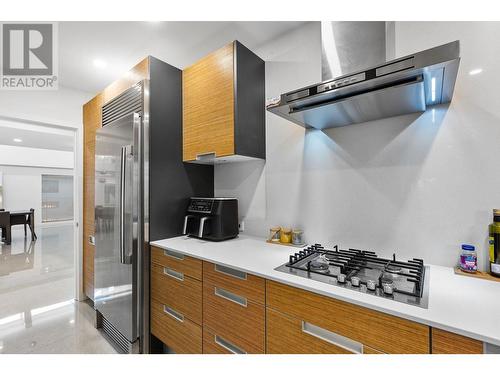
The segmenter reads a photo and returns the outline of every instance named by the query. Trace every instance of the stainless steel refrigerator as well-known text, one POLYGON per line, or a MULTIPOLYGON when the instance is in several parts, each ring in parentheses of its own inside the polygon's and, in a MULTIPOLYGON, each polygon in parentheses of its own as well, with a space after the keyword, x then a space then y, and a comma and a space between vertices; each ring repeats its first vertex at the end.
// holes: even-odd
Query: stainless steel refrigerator
POLYGON ((94 269, 94 305, 96 312, 96 324, 115 344, 120 351, 127 353, 162 352, 162 343, 150 334, 149 321, 150 314, 149 277, 150 264, 149 251, 149 242, 182 234, 183 220, 190 196, 203 195, 213 196, 213 166, 186 164, 182 162, 182 71, 150 56, 148 60, 149 79, 140 82, 105 104, 102 109, 102 127, 97 130, 95 148, 95 246, 94 269))
POLYGON ((144 203, 141 192, 144 183, 141 171, 142 147, 140 143, 141 117, 139 113, 131 113, 116 120, 99 129, 96 134, 95 163, 95 237, 96 249, 94 265, 95 277, 94 306, 98 313, 98 325, 104 328, 126 352, 138 352, 139 322, 139 313, 140 309, 139 296, 140 291, 137 281, 140 277, 138 244, 142 242, 143 234, 142 215, 144 211, 144 203))

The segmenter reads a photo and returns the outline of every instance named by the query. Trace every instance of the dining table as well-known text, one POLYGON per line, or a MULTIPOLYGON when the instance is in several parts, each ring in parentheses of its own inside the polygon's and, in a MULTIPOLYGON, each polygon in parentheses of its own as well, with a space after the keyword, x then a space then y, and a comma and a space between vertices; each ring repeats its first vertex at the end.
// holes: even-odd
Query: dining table
MULTIPOLYGON (((27 234, 27 226, 29 226, 31 233, 31 238, 34 242, 37 238, 35 231, 34 209, 30 209, 28 210, 18 210, 8 211, 10 215, 10 227, 16 225, 24 225, 25 238, 27 234)), ((5 237, 7 241, 5 242, 10 243, 11 238, 10 233, 4 235, 2 232, 2 237, 5 237)), ((11 228, 8 228, 9 233, 11 228)))

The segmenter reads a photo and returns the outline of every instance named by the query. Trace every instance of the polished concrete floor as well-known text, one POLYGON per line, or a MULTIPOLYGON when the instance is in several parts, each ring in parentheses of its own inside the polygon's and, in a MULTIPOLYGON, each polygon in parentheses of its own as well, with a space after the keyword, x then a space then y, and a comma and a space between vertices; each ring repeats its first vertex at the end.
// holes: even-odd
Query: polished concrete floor
POLYGON ((31 243, 29 233, 26 239, 22 227, 13 230, 11 246, 0 243, 0 353, 52 353, 57 354, 74 353, 116 353, 115 349, 99 331, 93 327, 94 315, 93 308, 87 303, 74 300, 75 285, 74 268, 74 228, 72 224, 60 224, 37 228, 38 240, 31 243))

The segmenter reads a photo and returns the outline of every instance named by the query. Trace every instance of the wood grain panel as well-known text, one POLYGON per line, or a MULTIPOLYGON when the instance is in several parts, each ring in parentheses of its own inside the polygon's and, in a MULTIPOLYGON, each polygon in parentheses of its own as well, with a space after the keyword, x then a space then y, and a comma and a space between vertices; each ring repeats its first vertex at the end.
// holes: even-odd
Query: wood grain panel
POLYGON ((483 354, 483 343, 480 341, 456 334, 436 328, 431 328, 432 334, 432 354, 483 354))
POLYGON ((308 322, 386 353, 430 353, 429 340, 429 330, 427 326, 341 301, 267 280, 266 285, 266 298, 267 306, 291 316, 302 319, 308 322))
POLYGON ((246 308, 236 303, 215 295, 215 290, 216 284, 204 280, 203 285, 203 325, 249 353, 257 351, 260 353, 265 353, 265 307, 262 305, 249 300, 248 299, 246 308))
POLYGON ((165 313, 163 309, 163 304, 155 300, 151 300, 151 332, 159 339, 176 353, 181 354, 202 354, 202 343, 203 339, 202 332, 202 327, 187 319, 181 322, 165 313))
POLYGON ((364 346, 363 350, 363 354, 387 354, 385 353, 380 351, 367 346, 364 346))
POLYGON ((246 279, 242 279, 216 270, 216 264, 208 262, 203 262, 203 279, 215 284, 236 294, 241 295, 248 299, 261 304, 265 304, 265 279, 250 274, 246 274, 246 279))
POLYGON ((188 276, 201 281, 202 279, 202 261, 198 259, 191 257, 187 256, 183 256, 183 259, 178 259, 168 255, 166 255, 165 250, 157 247, 151 246, 151 260, 152 262, 162 266, 171 268, 188 276))
POLYGON ((153 263, 151 275, 151 298, 155 299, 158 301, 171 307, 182 314, 190 320, 200 325, 202 324, 202 282, 186 276, 183 280, 178 280, 165 274, 164 267, 153 263))
POLYGON ((84 292, 86 296, 92 300, 94 300, 94 265, 95 247, 86 241, 85 240, 83 250, 84 251, 83 258, 83 282, 84 292))
POLYGON ((84 142, 83 175, 83 276, 84 292, 90 299, 94 300, 94 262, 95 246, 89 243, 89 236, 94 236, 95 232, 94 215, 94 193, 95 159, 95 135, 96 131, 101 125, 101 117, 100 113, 102 104, 102 96, 98 95, 83 106, 84 142))
POLYGON ((234 43, 233 42, 203 58, 193 65, 183 70, 183 161, 196 160, 197 154, 215 152, 218 157, 233 155, 235 151, 234 139, 234 43))
POLYGON ((343 348, 320 339, 311 335, 302 332, 302 320, 288 316, 267 307, 266 316, 266 326, 267 330, 266 337, 266 353, 273 354, 352 354, 351 352, 343 348))
POLYGON ((203 329, 203 354, 232 354, 231 352, 219 345, 215 342, 215 333, 209 329, 205 327, 203 329))
MULTIPOLYGON (((233 354, 233 353, 217 343, 215 339, 216 337, 216 333, 205 326, 203 329, 203 354, 233 354)), ((261 350, 254 348, 249 351, 245 350, 248 354, 262 354, 261 350)), ((227 341, 229 341, 224 336, 218 335, 227 341)), ((236 345, 232 341, 231 344, 236 345)), ((243 350, 243 348, 239 348, 243 350)))

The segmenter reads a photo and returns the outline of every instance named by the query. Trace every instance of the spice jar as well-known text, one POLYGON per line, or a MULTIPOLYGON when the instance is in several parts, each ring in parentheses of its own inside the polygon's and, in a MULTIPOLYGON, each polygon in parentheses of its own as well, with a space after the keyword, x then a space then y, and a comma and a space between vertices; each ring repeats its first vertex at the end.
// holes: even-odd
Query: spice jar
POLYGON ((303 231, 299 229, 294 229, 292 232, 292 244, 297 245, 303 245, 304 243, 303 231))
POLYGON ((280 242, 280 237, 281 227, 279 226, 275 226, 277 227, 272 227, 270 228, 269 241, 274 242, 280 242))
POLYGON ((291 243, 292 239, 292 232, 291 228, 282 227, 280 233, 280 242, 283 243, 291 243))
POLYGON ((477 254, 473 245, 462 244, 462 251, 460 257, 460 267, 463 271, 473 273, 477 272, 477 254))

